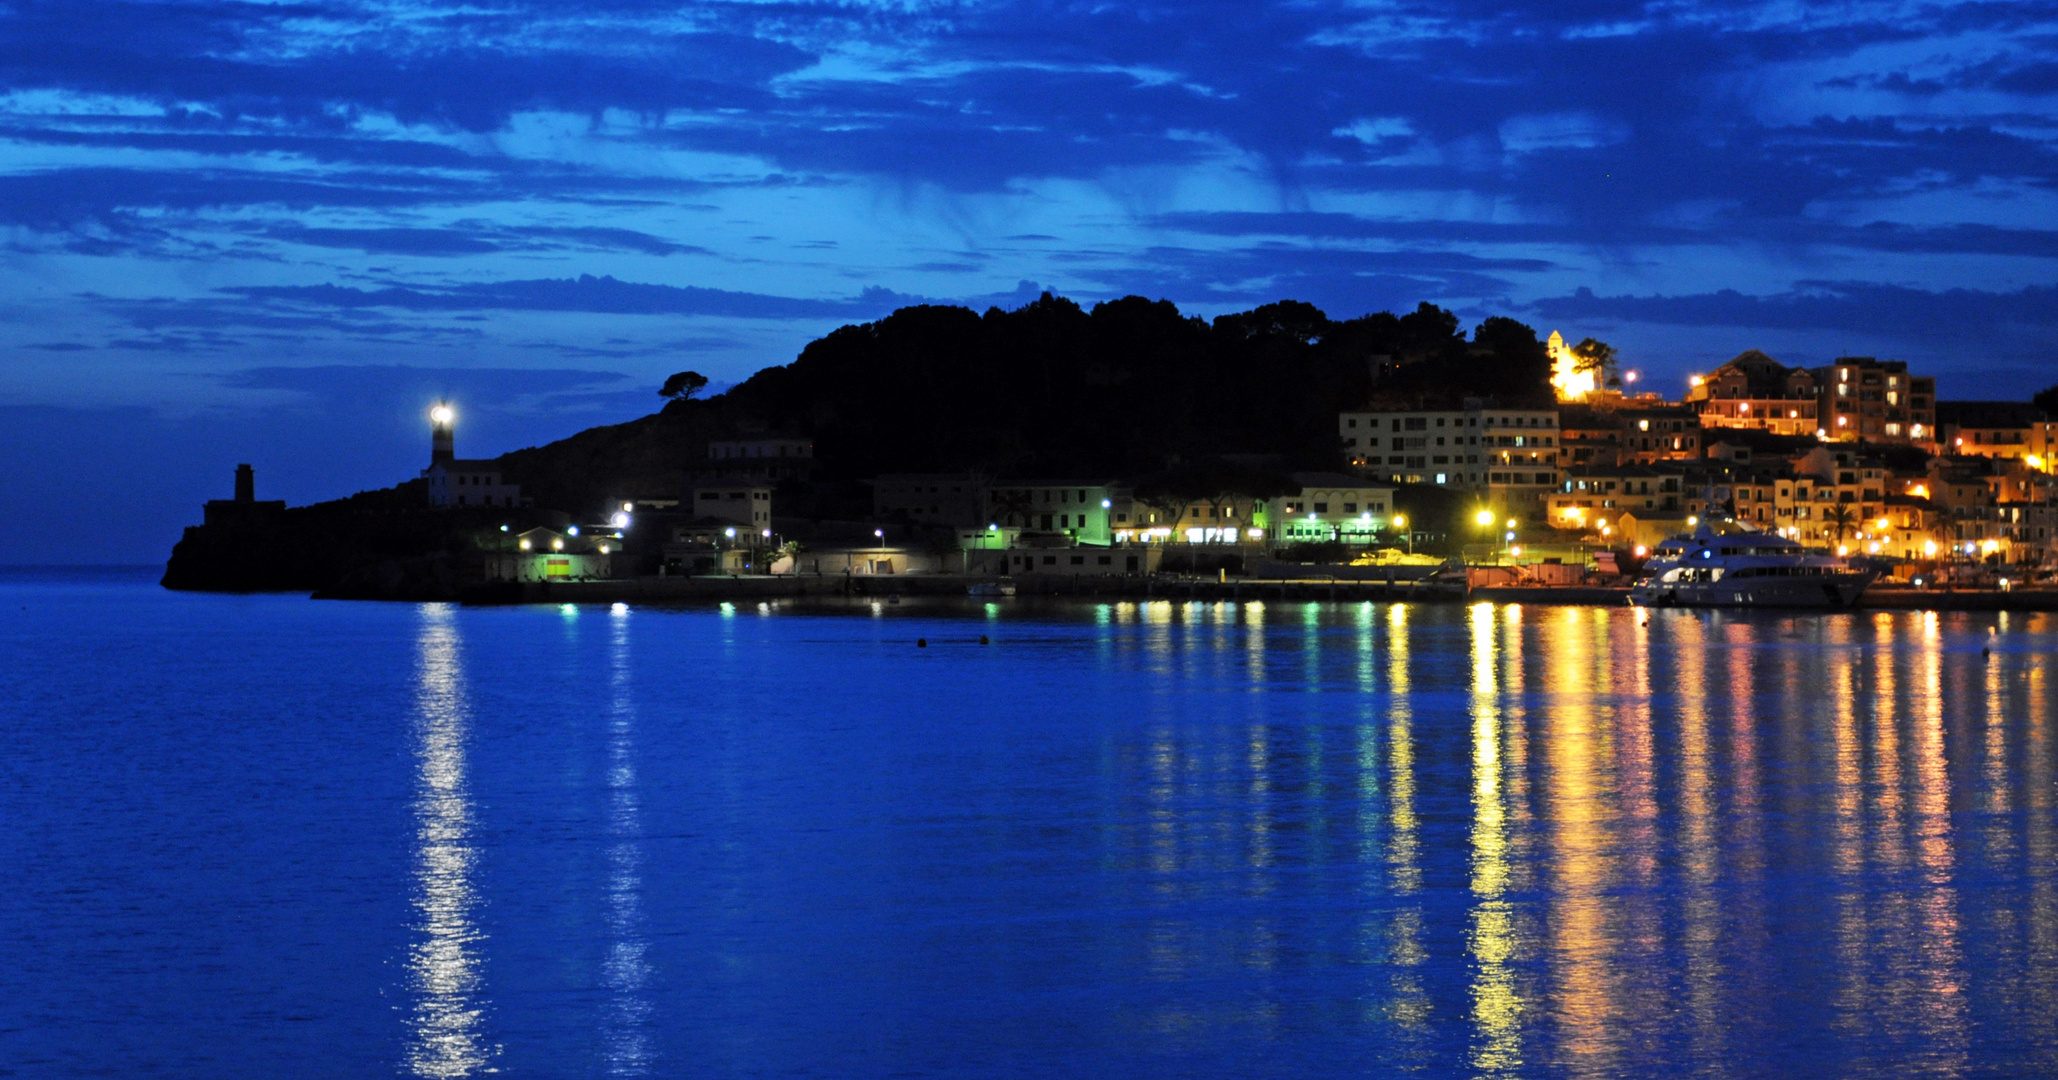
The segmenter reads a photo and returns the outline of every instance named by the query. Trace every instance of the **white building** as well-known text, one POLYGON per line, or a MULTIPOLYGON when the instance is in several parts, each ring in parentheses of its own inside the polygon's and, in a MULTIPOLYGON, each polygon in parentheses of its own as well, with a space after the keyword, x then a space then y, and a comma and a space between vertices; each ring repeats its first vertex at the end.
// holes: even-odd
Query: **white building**
POLYGON ((1463 408, 1452 410, 1389 410, 1346 412, 1339 415, 1339 432, 1343 448, 1354 470, 1395 483, 1428 484, 1476 493, 1508 512, 1542 510, 1543 501, 1560 483, 1560 455, 1562 440, 1557 409, 1506 408, 1467 398, 1463 408))
POLYGON ((689 486, 692 497, 690 511, 697 518, 714 518, 759 531, 770 528, 772 488, 768 485, 743 481, 708 481, 689 486))
POLYGON ((985 515, 990 523, 1032 531, 1064 533, 1079 543, 1106 545, 1112 541, 1117 525, 1125 525, 1132 509, 1126 492, 1105 481, 1060 480, 1027 480, 1019 481, 995 481, 987 486, 985 515))

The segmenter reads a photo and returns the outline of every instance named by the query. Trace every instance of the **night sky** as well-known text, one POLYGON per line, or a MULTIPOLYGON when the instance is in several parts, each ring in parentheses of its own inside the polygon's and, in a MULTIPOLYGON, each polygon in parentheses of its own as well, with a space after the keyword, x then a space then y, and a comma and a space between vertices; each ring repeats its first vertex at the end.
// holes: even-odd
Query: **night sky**
POLYGON ((1749 347, 1795 364, 1854 354, 1901 358, 1939 375, 1944 397, 2019 397, 2058 380, 2058 3, 1779 3, 778 3, 271 3, 0 0, 0 221, 6 253, 0 276, 0 511, 51 526, 0 558, 13 563, 157 561, 207 497, 227 497, 235 462, 257 465, 260 497, 310 501, 404 480, 425 464, 427 400, 446 392, 460 402, 459 453, 481 457, 651 411, 663 375, 688 367, 730 384, 834 327, 924 300, 1013 307, 1047 288, 1086 303, 1137 292, 1206 316, 1294 297, 1342 318, 1430 299, 1473 323, 1492 313, 1610 342, 1662 390, 1749 347))

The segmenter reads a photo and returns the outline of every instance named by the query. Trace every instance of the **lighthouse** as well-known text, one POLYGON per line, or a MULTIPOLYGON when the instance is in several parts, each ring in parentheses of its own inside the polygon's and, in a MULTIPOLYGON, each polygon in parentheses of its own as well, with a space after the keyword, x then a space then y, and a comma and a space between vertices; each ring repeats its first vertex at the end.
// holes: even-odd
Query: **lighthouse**
POLYGON ((431 466, 441 463, 446 464, 454 461, 454 410, 447 401, 439 401, 429 412, 432 429, 432 445, 431 466))
POLYGON ((421 475, 426 482, 429 505, 436 507, 488 507, 513 508, 522 505, 519 485, 504 482, 497 460, 459 460, 454 455, 455 410, 448 401, 439 401, 428 411, 431 428, 431 464, 421 475))

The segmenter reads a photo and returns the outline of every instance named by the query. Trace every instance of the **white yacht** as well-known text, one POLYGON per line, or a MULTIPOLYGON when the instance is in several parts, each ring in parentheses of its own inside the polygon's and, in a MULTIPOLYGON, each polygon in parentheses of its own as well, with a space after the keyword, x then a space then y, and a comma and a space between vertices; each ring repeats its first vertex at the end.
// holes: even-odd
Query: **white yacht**
POLYGON ((1674 536, 1658 547, 1631 589, 1630 602, 1640 606, 1846 607, 1852 605, 1877 576, 1877 571, 1862 563, 1808 549, 1792 539, 1729 522, 1716 527, 1704 522, 1693 534, 1674 536))

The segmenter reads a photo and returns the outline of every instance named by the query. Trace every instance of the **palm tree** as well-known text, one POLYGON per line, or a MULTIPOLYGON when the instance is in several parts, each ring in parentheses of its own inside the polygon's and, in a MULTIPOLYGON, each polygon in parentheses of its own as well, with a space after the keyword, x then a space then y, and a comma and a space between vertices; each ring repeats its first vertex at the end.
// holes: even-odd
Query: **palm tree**
POLYGON ((1847 505, 1839 504, 1827 510, 1824 515, 1825 522, 1832 528, 1835 542, 1841 543, 1847 533, 1855 527, 1857 517, 1847 505))
POLYGON ((1029 491, 1018 489, 988 489, 988 500, 999 524, 1028 526, 1033 508, 1029 491))

